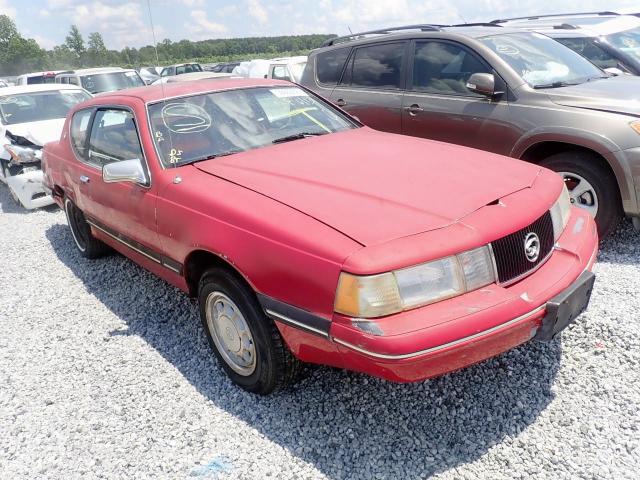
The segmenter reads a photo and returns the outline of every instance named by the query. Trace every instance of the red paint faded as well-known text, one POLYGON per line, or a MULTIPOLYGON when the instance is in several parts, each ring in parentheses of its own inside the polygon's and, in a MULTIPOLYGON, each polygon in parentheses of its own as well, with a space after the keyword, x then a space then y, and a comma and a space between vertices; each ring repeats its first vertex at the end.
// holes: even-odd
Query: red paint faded
MULTIPOLYGON (((155 152, 147 124, 146 103, 169 97, 223 89, 282 84, 271 80, 208 80, 134 89, 97 97, 75 108, 118 104, 134 111, 152 181, 149 188, 127 183, 104 184, 100 171, 78 161, 68 140, 68 119, 61 141, 46 145, 43 166, 46 184, 60 194, 69 196, 85 213, 149 249, 184 265, 195 251, 212 252, 241 274, 255 291, 332 321, 329 339, 278 323, 278 328, 294 354, 302 360, 352 369, 398 381, 415 381, 462 367, 517 346, 533 337, 545 310, 528 315, 567 287, 586 269, 590 269, 597 250, 597 236, 592 219, 576 208, 556 250, 542 268, 511 287, 490 286, 465 295, 400 314, 374 320, 378 335, 363 332, 352 320, 332 312, 339 273, 373 274, 412 265, 484 245, 526 226, 550 208, 560 193, 562 180, 544 168, 476 150, 431 141, 387 134, 364 128, 262 148, 194 165, 163 169, 155 152), (407 355, 472 336, 479 336, 445 349, 404 360, 380 360, 341 345, 339 340, 378 354, 407 355), (89 185, 78 182, 80 175, 90 176, 89 185), (503 329, 499 326, 523 316, 503 329)), ((96 230, 93 234, 183 291, 190 290, 184 275, 172 272, 96 230)))

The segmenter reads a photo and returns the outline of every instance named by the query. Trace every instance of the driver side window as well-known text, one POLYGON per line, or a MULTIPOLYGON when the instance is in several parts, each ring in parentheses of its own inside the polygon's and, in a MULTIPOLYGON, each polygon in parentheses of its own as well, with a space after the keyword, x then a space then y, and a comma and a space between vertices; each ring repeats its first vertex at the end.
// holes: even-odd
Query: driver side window
POLYGON ((475 73, 493 73, 491 69, 477 56, 465 48, 448 42, 434 41, 416 43, 414 57, 412 90, 437 94, 448 95, 481 96, 468 90, 465 85, 470 76, 475 73))
POLYGON ((127 110, 117 109, 104 109, 96 112, 89 141, 89 162, 101 167, 106 164, 124 160, 142 159, 143 155, 133 114, 127 110))

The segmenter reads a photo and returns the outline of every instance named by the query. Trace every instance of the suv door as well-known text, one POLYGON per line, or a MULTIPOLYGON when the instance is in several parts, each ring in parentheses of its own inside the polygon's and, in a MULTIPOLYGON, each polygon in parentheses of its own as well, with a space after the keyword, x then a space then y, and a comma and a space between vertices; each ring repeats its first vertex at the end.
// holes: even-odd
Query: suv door
POLYGON ((141 146, 133 113, 125 108, 114 107, 97 109, 88 125, 89 136, 85 144, 75 139, 74 128, 72 123, 72 139, 74 143, 76 154, 80 158, 78 177, 80 194, 77 202, 89 220, 109 235, 128 245, 143 244, 155 250, 159 249, 155 218, 156 197, 155 190, 152 185, 141 185, 127 182, 105 183, 102 177, 102 168, 105 164, 138 158, 146 165, 145 156, 141 146))
POLYGON ((463 145, 503 154, 508 154, 520 133, 509 125, 509 108, 506 94, 494 100, 472 92, 466 88, 467 79, 474 73, 489 73, 495 75, 497 88, 506 91, 506 85, 493 69, 478 55, 460 43, 444 40, 428 40, 416 40, 413 44, 407 86, 403 101, 402 133, 410 135, 463 145))
POLYGON ((401 134, 403 88, 405 83, 404 74, 404 64, 409 41, 397 41, 383 43, 370 44, 354 48, 345 68, 341 81, 331 94, 330 99, 333 103, 359 118, 363 123, 375 129, 401 134))

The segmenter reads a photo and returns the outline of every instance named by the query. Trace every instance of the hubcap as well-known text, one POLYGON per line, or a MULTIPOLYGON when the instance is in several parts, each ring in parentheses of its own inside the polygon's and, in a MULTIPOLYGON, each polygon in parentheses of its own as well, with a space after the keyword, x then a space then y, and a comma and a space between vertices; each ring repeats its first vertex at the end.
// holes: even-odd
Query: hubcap
POLYGON ((598 198, 594 188, 584 177, 571 172, 557 172, 563 177, 569 193, 571 203, 576 206, 587 210, 594 219, 597 214, 599 206, 598 198))
POLYGON ((223 293, 216 291, 209 294, 206 301, 206 319, 208 328, 217 349, 227 364, 237 373, 244 376, 249 376, 254 372, 256 364, 256 354, 254 341, 248 325, 240 310, 234 302, 223 293))

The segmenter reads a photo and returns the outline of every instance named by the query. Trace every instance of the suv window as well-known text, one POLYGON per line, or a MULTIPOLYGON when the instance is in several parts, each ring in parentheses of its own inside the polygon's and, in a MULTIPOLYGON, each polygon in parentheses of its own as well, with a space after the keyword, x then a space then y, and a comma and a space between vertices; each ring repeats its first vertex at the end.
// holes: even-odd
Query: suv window
POLYGON ((379 88, 401 88, 401 82, 402 62, 406 43, 390 43, 361 47, 356 50, 351 63, 350 84, 354 86, 372 87, 379 88))
POLYGON ((594 42, 593 39, 587 38, 555 38, 555 40, 559 42, 580 54, 602 69, 609 68, 619 68, 619 64, 618 60, 605 50, 594 42))
POLYGON ((81 158, 86 159, 86 148, 87 130, 92 112, 91 110, 82 110, 75 113, 72 119, 70 129, 71 141, 74 149, 81 158))
POLYGON ((474 73, 493 73, 491 69, 476 55, 463 47, 449 42, 433 41, 417 43, 415 47, 412 83, 413 89, 437 94, 452 95, 481 96, 472 92, 466 88, 467 79, 474 73))
POLYGON ((319 53, 316 58, 317 79, 319 83, 329 85, 337 85, 339 81, 345 64, 351 48, 342 48, 320 53, 319 53))
POLYGON ((129 111, 117 109, 106 109, 97 111, 93 124, 89 145, 89 156, 91 162, 100 166, 117 161, 136 159, 142 159, 143 155, 133 115, 129 111))

